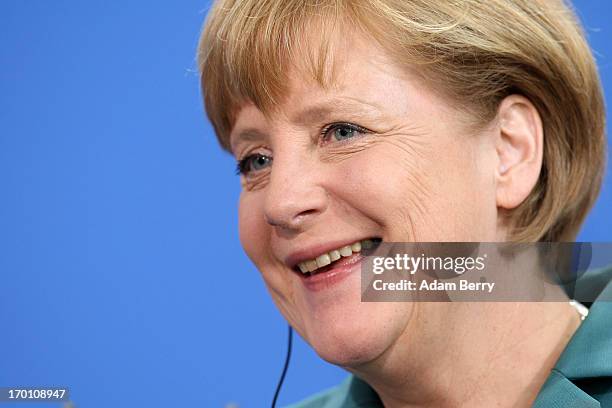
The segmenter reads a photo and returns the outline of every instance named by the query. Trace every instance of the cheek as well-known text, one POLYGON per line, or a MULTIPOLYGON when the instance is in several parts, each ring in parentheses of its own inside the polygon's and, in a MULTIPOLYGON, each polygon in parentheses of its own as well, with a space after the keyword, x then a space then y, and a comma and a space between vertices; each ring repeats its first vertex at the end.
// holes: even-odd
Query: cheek
MULTIPOLYGON (((445 141, 438 137, 435 143, 418 143, 408 140, 389 140, 372 147, 364 156, 345 163, 341 172, 344 176, 343 183, 346 193, 351 195, 351 201, 358 204, 365 214, 369 214, 388 229, 389 239, 400 241, 416 240, 421 241, 463 241, 492 239, 494 235, 496 214, 494 180, 485 156, 479 156, 478 147, 456 142, 449 138, 445 141)), ((471 136, 461 134, 458 138, 471 136)))
POLYGON ((438 223, 443 229, 449 240, 460 241, 484 241, 495 240, 497 224, 497 208, 495 198, 495 184, 493 164, 486 152, 474 137, 467 135, 459 135, 447 143, 436 162, 432 163, 430 185, 436 186, 437 192, 435 196, 438 223), (460 142, 465 139, 465 143, 460 142))
POLYGON ((449 146, 434 167, 433 172, 436 176, 434 182, 441 188, 438 201, 440 209, 441 221, 450 226, 454 226, 454 241, 495 241, 497 225, 497 216, 495 174, 495 162, 486 147, 478 142, 475 136, 468 135, 458 135, 449 146), (460 143, 461 139, 468 142, 460 143))
POLYGON ((263 196, 259 193, 253 196, 251 192, 247 195, 243 192, 240 197, 238 213, 240 241, 246 253, 258 267, 263 260, 269 241, 269 229, 263 217, 263 196))

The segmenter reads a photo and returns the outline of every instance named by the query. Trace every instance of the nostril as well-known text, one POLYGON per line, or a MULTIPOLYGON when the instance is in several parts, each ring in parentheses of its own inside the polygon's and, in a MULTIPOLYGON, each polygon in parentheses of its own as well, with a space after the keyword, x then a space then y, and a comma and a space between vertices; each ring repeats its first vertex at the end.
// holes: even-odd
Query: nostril
POLYGON ((320 211, 316 209, 309 209, 311 210, 306 210, 301 212, 298 214, 297 214, 295 218, 297 219, 310 216, 310 215, 314 215, 320 211))
POLYGON ((320 211, 317 209, 308 209, 300 212, 292 216, 282 217, 281 216, 277 217, 271 216, 268 214, 264 214, 264 218, 266 222, 270 225, 275 227, 279 227, 285 229, 299 229, 303 227, 305 223, 307 223, 309 219, 314 218, 320 211))
POLYGON ((310 210, 305 210, 295 215, 289 223, 291 227, 296 228, 300 228, 309 223, 310 219, 315 219, 317 215, 322 212, 317 209, 308 209, 310 210))

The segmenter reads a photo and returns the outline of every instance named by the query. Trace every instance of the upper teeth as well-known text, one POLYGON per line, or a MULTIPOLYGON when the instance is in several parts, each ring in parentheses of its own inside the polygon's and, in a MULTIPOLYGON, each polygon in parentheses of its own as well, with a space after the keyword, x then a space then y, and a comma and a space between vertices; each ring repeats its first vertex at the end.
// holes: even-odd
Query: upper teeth
POLYGON ((320 268, 328 265, 342 257, 348 257, 355 253, 359 252, 363 249, 368 249, 373 247, 373 240, 363 240, 342 247, 320 255, 316 258, 305 261, 298 264, 299 269, 303 273, 312 272, 320 268))

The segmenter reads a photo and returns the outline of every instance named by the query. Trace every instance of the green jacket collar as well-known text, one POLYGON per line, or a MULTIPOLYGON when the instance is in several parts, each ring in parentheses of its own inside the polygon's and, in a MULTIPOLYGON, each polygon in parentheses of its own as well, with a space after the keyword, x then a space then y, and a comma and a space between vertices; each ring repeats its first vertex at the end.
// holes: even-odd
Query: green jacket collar
MULTIPOLYGON (((612 284, 607 284, 589 310, 589 314, 571 339, 541 391, 534 405, 535 408, 572 406, 591 407, 601 407, 600 402, 584 389, 609 389, 612 381, 612 308, 612 284)), ((607 269, 595 275, 597 279, 609 275, 612 269, 607 269)))

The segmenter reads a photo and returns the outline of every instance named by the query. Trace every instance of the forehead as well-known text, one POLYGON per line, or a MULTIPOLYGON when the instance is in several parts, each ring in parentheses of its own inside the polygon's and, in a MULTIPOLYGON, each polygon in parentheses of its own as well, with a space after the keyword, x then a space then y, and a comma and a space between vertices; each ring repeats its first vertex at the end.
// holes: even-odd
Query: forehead
POLYGON ((382 114, 386 112, 406 109, 407 94, 414 95, 421 91, 413 85, 415 78, 408 70, 397 66, 375 41, 363 35, 352 32, 343 38, 336 38, 330 45, 327 57, 327 81, 319 81, 304 66, 305 55, 297 55, 287 74, 286 90, 277 104, 271 110, 262 109, 250 100, 245 102, 236 107, 234 125, 230 134, 230 143, 234 144, 238 136, 252 136, 253 132, 244 134, 244 130, 253 125, 263 125, 276 122, 286 122, 297 125, 305 125, 322 120, 332 114, 340 115, 349 114, 356 111, 382 114))

